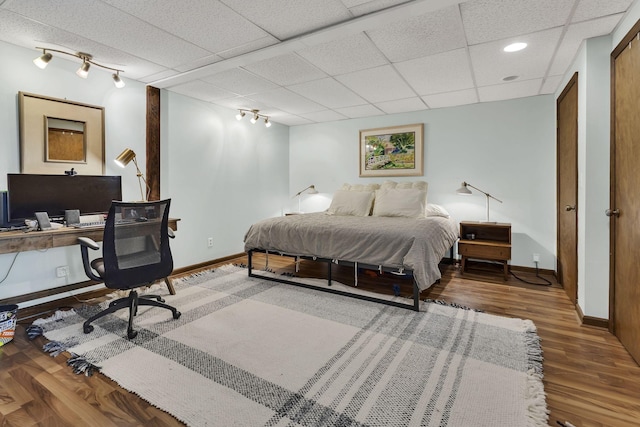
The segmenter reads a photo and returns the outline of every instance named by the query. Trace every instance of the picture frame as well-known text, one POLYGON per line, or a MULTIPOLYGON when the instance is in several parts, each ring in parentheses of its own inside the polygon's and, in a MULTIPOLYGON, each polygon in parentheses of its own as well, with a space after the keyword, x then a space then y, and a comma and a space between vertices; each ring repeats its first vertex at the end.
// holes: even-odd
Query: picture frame
POLYGON ((360 177, 381 177, 424 176, 423 161, 423 141, 424 123, 405 125, 363 130, 359 131, 360 155, 360 177))
POLYGON ((76 173, 87 175, 103 175, 105 171, 105 149, 104 126, 105 116, 103 107, 23 92, 19 92, 20 162, 20 172, 32 174, 62 174, 71 169, 76 173))

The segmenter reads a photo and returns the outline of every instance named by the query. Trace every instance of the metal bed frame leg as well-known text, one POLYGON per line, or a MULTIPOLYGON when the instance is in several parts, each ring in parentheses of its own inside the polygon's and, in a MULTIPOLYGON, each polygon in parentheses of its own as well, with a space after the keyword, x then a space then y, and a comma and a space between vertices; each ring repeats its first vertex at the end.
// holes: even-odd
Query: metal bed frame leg
POLYGON ((420 293, 418 287, 418 286, 414 278, 413 285, 413 293, 414 305, 413 310, 416 311, 420 311, 419 301, 420 301, 419 297, 420 293))

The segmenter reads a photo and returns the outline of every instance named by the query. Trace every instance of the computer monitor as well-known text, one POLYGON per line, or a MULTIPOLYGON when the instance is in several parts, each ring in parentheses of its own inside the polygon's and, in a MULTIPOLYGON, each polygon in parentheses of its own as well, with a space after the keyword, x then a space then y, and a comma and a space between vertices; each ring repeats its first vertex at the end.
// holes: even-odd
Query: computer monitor
POLYGON ((35 212, 47 212, 50 218, 57 220, 64 218, 64 210, 78 209, 81 215, 108 213, 112 200, 122 200, 121 176, 65 175, 15 174, 7 174, 8 200, 8 219, 10 223, 15 224, 22 222, 26 219, 35 219, 35 212))

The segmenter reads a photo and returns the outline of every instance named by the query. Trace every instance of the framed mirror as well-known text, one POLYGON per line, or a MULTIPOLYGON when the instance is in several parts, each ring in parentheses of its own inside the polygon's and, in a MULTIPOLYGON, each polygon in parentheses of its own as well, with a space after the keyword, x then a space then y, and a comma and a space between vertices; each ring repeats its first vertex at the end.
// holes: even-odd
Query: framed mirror
POLYGON ((50 117, 45 117, 45 162, 51 162, 74 163, 86 164, 87 159, 86 142, 86 122, 80 121, 61 119, 50 117))

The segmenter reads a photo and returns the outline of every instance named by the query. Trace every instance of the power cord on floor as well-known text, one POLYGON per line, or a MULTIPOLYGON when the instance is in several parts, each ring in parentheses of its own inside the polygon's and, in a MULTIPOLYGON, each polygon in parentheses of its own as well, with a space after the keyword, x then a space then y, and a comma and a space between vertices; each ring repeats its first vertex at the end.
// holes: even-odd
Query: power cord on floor
POLYGON ((517 279, 525 283, 534 285, 545 286, 551 286, 552 284, 550 281, 545 278, 540 276, 539 274, 538 261, 535 261, 535 263, 536 277, 544 281, 546 283, 541 283, 531 282, 523 279, 519 277, 512 271, 511 272, 512 275, 517 279))

